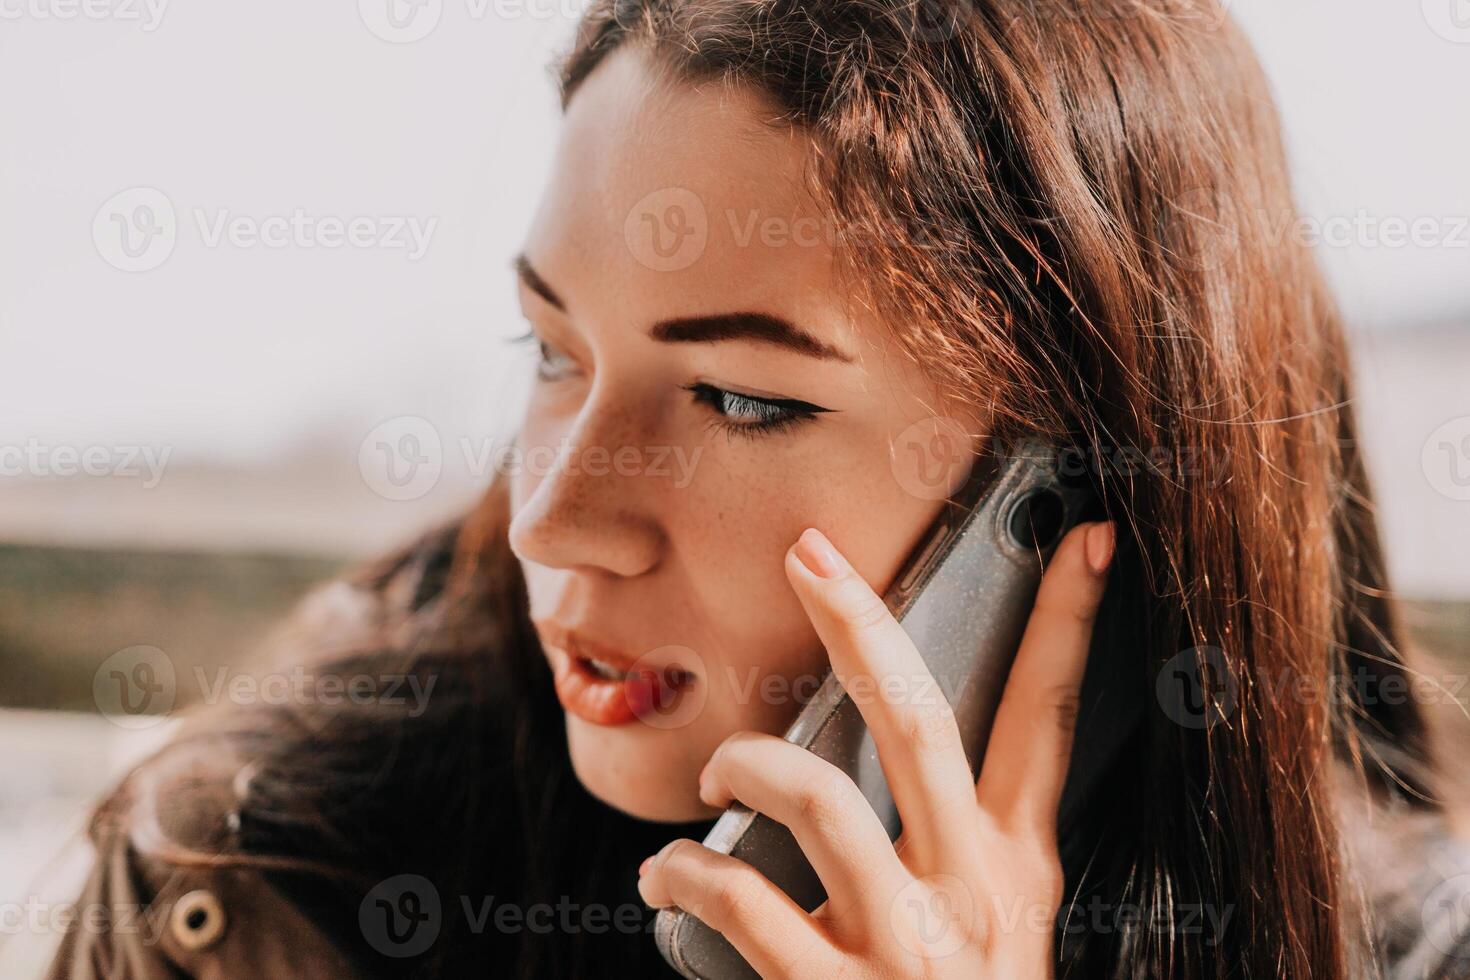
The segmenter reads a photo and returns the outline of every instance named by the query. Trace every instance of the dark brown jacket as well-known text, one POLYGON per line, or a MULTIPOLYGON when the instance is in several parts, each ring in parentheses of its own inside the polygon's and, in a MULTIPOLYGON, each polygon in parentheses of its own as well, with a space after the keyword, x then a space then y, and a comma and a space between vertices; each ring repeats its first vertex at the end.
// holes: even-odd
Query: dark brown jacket
MULTIPOLYGON (((675 976, 658 958, 635 884, 638 862, 674 836, 702 837, 710 824, 654 825, 632 820, 594 801, 568 772, 560 713, 543 672, 496 648, 521 641, 494 599, 505 583, 484 582, 474 609, 449 631, 452 597, 445 585, 463 529, 451 525, 380 565, 317 590, 297 610, 281 644, 283 656, 349 677, 372 676, 382 697, 367 708, 314 704, 276 709, 257 706, 191 720, 170 746, 136 770, 100 808, 90 830, 97 856, 79 910, 50 971, 50 980, 426 976, 533 977, 675 976), (434 687, 422 714, 391 703, 388 687, 410 676, 434 687)), ((1396 980, 1470 975, 1470 861, 1425 813, 1367 813, 1346 817, 1380 944, 1373 957, 1396 980)))
POLYGON ((399 554, 315 590, 292 615, 271 650, 269 670, 307 664, 307 676, 373 684, 368 697, 212 708, 186 720, 166 748, 137 768, 99 808, 89 830, 96 857, 78 909, 49 974, 51 980, 161 978, 669 976, 650 936, 653 916, 636 893, 637 864, 675 836, 702 837, 711 824, 659 825, 633 820, 590 797, 565 766, 564 724, 544 670, 497 647, 528 640, 495 615, 500 584, 482 579, 468 613, 450 614, 449 570, 464 529, 457 523, 422 538, 399 554))

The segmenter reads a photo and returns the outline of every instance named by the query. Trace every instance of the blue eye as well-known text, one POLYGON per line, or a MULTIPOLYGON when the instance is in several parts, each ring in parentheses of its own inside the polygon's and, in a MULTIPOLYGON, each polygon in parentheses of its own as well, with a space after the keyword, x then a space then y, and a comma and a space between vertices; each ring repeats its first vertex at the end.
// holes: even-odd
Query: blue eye
POLYGON ((831 410, 797 399, 759 397, 730 391, 701 382, 682 386, 693 394, 695 402, 708 406, 715 414, 714 425, 728 434, 750 437, 782 431, 811 420, 817 415, 831 410))

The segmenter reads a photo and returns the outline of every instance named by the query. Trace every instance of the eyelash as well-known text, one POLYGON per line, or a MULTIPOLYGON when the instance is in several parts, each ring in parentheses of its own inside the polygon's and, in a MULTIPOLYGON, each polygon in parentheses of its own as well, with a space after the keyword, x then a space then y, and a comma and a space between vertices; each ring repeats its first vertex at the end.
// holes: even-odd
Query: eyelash
POLYGON ((760 398, 729 391, 706 383, 699 382, 680 386, 693 395, 695 402, 707 405, 716 415, 710 426, 728 435, 752 438, 762 435, 770 435, 789 430, 814 419, 817 415, 831 410, 795 399, 760 398), (757 414, 756 421, 736 422, 730 419, 731 412, 741 410, 757 414))
MULTIPOLYGON (((727 390, 701 381, 680 386, 692 395, 695 402, 709 408, 717 416, 711 420, 711 427, 731 437, 737 436, 749 439, 790 430, 830 410, 798 399, 757 397, 727 390), (736 422, 730 416, 738 412, 757 416, 753 421, 736 422)), ((537 374, 543 380, 554 381, 558 379, 545 373, 545 366, 551 359, 549 346, 538 338, 533 330, 510 340, 517 344, 535 343, 539 347, 540 357, 537 374)))
POLYGON ((524 334, 509 339, 509 343, 516 344, 535 344, 538 348, 537 378, 544 381, 554 381, 558 379, 547 373, 546 369, 548 364, 552 361, 551 350, 548 344, 537 336, 533 330, 529 330, 524 334))

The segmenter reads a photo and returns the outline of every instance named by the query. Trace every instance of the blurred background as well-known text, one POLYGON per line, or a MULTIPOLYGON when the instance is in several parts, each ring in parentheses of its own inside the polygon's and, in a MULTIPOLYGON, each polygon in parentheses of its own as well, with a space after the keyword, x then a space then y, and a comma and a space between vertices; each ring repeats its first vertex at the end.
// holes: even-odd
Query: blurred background
MULTIPOLYGON (((258 0, 248 5, 157 0, 4 0, 0 15, 0 365, 0 863, 0 908, 30 908, 71 898, 84 860, 61 856, 89 801, 170 728, 162 713, 141 718, 107 710, 103 688, 110 669, 165 662, 178 672, 243 664, 306 588, 354 559, 381 552, 472 502, 516 424, 531 360, 505 340, 521 330, 509 265, 530 219, 553 148, 559 114, 547 63, 567 43, 581 0, 372 0, 327 4, 258 0)), ((1342 3, 1331 0, 1235 0, 1231 10, 1256 41, 1282 108, 1305 222, 1295 230, 1313 240, 1351 323, 1360 372, 1359 407, 1392 567, 1415 635, 1445 678, 1466 671, 1470 640, 1470 128, 1453 108, 1470 88, 1470 7, 1465 0, 1342 3)), ((32 976, 42 955, 0 929, 0 976, 32 976)))

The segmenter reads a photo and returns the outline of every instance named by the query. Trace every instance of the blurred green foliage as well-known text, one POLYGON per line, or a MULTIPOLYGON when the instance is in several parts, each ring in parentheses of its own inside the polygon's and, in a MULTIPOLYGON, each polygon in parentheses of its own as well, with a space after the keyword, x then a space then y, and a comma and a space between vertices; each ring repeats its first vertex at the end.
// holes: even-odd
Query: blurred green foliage
POLYGON ((243 666, 271 630, 310 586, 335 574, 343 564, 328 560, 275 555, 123 551, 13 545, 0 545, 0 688, 0 707, 56 708, 93 711, 92 680, 99 665, 114 652, 137 644, 163 649, 181 672, 196 666, 243 666))
MULTIPOLYGON (((92 681, 99 664, 114 652, 137 644, 162 648, 182 674, 196 667, 244 667, 271 630, 308 588, 342 570, 344 562, 279 555, 125 551, 10 545, 0 545, 0 702, 0 707, 58 708, 93 711, 92 681)), ((1402 619, 1411 639, 1451 669, 1470 667, 1470 602, 1405 601, 1402 619)))

